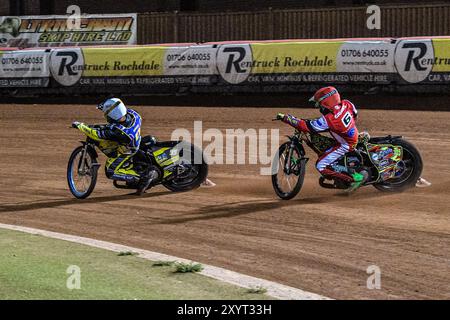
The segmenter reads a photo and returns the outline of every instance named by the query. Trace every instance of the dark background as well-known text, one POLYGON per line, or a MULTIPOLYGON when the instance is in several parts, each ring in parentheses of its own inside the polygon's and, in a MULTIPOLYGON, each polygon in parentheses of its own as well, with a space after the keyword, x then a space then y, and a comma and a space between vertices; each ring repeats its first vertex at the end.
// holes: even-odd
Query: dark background
POLYGON ((344 7, 359 6, 373 4, 383 5, 394 4, 423 4, 450 3, 450 0, 431 1, 409 0, 374 0, 370 1, 358 0, 318 0, 314 1, 306 0, 130 0, 126 1, 114 0, 93 1, 91 0, 0 0, 0 15, 28 15, 51 14, 65 14, 68 6, 73 4, 81 7, 82 12, 87 13, 122 13, 135 12, 139 13, 152 12, 162 12, 175 11, 188 12, 197 11, 201 12, 216 11, 245 11, 262 10, 270 8, 278 9, 315 8, 344 7))

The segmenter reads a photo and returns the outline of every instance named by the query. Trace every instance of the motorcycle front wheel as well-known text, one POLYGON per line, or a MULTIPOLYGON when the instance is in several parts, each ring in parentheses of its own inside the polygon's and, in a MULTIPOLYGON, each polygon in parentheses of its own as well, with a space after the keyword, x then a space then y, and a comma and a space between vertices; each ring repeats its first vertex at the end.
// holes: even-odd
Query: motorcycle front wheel
POLYGON ((80 146, 73 151, 68 161, 67 174, 67 179, 70 191, 76 198, 81 199, 87 198, 92 192, 96 184, 98 167, 95 166, 96 162, 96 158, 88 148, 86 151, 84 146, 80 146))
POLYGON ((272 169, 272 184, 276 194, 283 200, 289 200, 296 196, 300 191, 304 182, 306 163, 303 152, 296 146, 291 147, 291 142, 286 142, 280 146, 273 162, 272 169))

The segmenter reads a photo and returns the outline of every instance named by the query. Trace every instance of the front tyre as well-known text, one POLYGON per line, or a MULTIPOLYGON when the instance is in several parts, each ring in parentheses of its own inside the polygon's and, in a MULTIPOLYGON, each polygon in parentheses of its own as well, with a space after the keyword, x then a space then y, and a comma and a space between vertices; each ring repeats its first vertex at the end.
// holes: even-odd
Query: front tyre
POLYGON ((423 162, 420 154, 416 147, 412 144, 407 141, 402 139, 398 139, 392 144, 400 146, 403 148, 403 159, 399 163, 402 167, 402 171, 395 177, 385 181, 373 185, 375 188, 381 191, 388 192, 400 192, 405 190, 414 186, 420 177, 422 173, 423 167, 423 162))
POLYGON ((304 181, 306 165, 306 161, 303 150, 300 150, 298 146, 295 145, 291 148, 291 142, 286 142, 280 146, 273 162, 272 171, 272 184, 276 193, 281 199, 286 200, 292 199, 294 197, 300 192, 304 181))
POLYGON ((81 199, 87 198, 92 192, 96 184, 98 166, 96 166, 96 158, 92 151, 88 148, 85 150, 85 146, 80 146, 73 151, 69 159, 67 170, 67 179, 70 191, 76 198, 81 199))

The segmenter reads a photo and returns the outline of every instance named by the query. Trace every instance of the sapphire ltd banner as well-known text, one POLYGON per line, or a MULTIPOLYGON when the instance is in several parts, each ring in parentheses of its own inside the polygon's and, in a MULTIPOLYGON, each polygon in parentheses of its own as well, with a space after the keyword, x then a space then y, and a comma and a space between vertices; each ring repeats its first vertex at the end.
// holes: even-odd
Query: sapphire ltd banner
POLYGON ((41 47, 77 46, 100 45, 129 45, 136 44, 137 34, 137 14, 131 13, 129 14, 121 14, 81 15, 80 20, 79 28, 74 28, 70 22, 71 16, 8 16, 0 17, 0 47, 20 47, 18 48, 41 47))

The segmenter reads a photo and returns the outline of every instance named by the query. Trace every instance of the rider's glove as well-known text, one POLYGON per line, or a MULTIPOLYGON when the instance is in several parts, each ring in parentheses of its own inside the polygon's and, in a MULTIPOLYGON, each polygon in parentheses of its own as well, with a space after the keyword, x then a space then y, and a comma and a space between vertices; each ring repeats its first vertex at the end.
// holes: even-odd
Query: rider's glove
POLYGON ((278 120, 283 120, 285 116, 285 114, 281 113, 277 113, 276 118, 278 120))
POLYGON ((75 120, 72 124, 72 128, 77 128, 82 124, 80 122, 76 121, 75 120))

